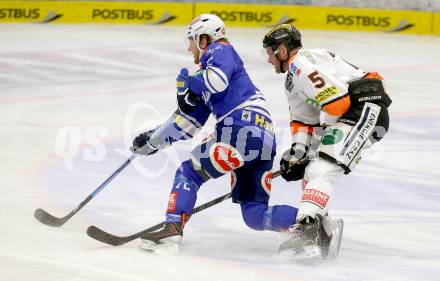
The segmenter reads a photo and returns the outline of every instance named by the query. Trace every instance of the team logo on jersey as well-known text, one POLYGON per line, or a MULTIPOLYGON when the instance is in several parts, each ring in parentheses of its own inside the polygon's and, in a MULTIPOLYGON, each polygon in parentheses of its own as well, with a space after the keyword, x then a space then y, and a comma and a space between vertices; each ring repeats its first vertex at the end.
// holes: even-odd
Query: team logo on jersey
POLYGON ((250 122, 251 120, 252 112, 250 111, 243 110, 242 113, 241 120, 243 121, 250 122))
POLYGON ((270 171, 266 171, 263 175, 261 180, 261 184, 263 188, 268 195, 270 195, 271 191, 271 184, 273 176, 273 173, 270 171))
POLYGON ((244 162, 243 158, 239 151, 234 147, 230 145, 223 143, 215 143, 210 149, 210 158, 213 165, 215 169, 224 174, 243 166, 244 162))
POLYGON ((318 102, 316 100, 309 98, 307 98, 306 101, 306 103, 310 105, 315 107, 319 107, 320 106, 318 102))
POLYGON ((323 209, 326 207, 329 199, 328 195, 318 190, 312 189, 304 189, 303 195, 301 201, 302 202, 306 202, 314 204, 323 209))
POLYGON ((340 91, 335 87, 337 86, 333 86, 328 88, 318 93, 316 97, 316 101, 321 104, 327 100, 332 98, 338 95, 340 91))
POLYGON ((325 145, 333 145, 339 142, 343 139, 343 132, 339 129, 333 129, 332 131, 324 136, 321 142, 325 145))
POLYGON ((231 189, 232 191, 235 187, 237 183, 237 176, 235 172, 233 170, 231 173, 231 189))
POLYGON ((290 71, 291 73, 297 75, 298 77, 301 73, 301 69, 297 67, 293 62, 290 66, 290 71))

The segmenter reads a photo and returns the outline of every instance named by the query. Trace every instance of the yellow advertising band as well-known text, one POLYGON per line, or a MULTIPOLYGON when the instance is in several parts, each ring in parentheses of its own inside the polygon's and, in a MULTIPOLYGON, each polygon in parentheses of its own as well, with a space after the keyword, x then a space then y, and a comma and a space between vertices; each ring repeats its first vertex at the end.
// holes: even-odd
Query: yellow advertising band
POLYGON ((4 2, 0 1, 0 23, 52 23, 56 24, 60 23, 69 24, 77 23, 118 24, 156 24, 187 25, 193 18, 193 5, 189 3, 130 2, 25 2, 4 2))
POLYGON ((38 2, 0 1, 0 23, 30 23, 71 24, 76 23, 119 24, 127 24, 186 25, 197 15, 204 13, 213 13, 222 18, 228 26, 249 27, 271 27, 283 23, 291 23, 301 29, 336 30, 374 32, 396 32, 408 34, 431 34, 440 35, 440 13, 413 11, 366 9, 330 7, 316 7, 284 5, 234 4, 210 3, 177 3, 143 2, 66 2, 43 1, 38 2))

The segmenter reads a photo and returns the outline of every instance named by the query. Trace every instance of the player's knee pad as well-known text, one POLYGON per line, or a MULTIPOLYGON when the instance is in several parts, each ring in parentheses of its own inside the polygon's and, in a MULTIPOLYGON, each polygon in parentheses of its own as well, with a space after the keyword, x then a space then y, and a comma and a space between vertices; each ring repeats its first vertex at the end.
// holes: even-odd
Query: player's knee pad
POLYGON ((356 166, 360 159, 362 152, 371 147, 378 137, 383 137, 386 132, 384 126, 388 127, 388 116, 387 109, 375 104, 367 102, 364 105, 362 113, 357 123, 352 126, 338 121, 334 126, 329 127, 318 148, 318 153, 319 157, 335 163, 341 166, 347 175, 356 166), (378 127, 378 122, 382 124, 378 127))
POLYGON ((271 216, 271 210, 269 206, 263 203, 251 202, 245 202, 240 204, 242 213, 243 220, 248 227, 255 230, 260 230, 271 229, 271 219, 268 217, 271 216))

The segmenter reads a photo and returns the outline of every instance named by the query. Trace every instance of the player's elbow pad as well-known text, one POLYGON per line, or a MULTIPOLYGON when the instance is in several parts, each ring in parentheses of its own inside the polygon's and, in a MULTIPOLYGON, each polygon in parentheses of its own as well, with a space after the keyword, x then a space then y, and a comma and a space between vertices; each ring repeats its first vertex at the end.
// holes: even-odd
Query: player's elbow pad
POLYGON ((229 84, 228 79, 225 73, 219 68, 212 66, 208 66, 204 72, 203 74, 203 78, 206 86, 209 91, 214 94, 217 93, 223 92, 227 88, 229 84))

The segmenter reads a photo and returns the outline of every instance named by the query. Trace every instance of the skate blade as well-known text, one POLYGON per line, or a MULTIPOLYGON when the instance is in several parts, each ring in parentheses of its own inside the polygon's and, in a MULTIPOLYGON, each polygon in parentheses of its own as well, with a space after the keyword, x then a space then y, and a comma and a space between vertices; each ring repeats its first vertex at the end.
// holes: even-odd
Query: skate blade
POLYGON ((144 251, 149 253, 153 253, 161 255, 174 255, 179 253, 179 243, 173 242, 163 243, 157 244, 152 241, 146 240, 142 240, 141 244, 139 246, 140 249, 144 251))
POLYGON ((342 219, 336 219, 332 220, 332 239, 329 246, 329 250, 327 258, 328 260, 332 260, 336 259, 339 254, 340 247, 342 238, 344 224, 342 219))
POLYGON ((321 250, 318 246, 312 245, 308 246, 304 246, 303 250, 299 252, 297 252, 292 249, 290 249, 280 250, 279 254, 281 258, 285 260, 306 263, 313 263, 320 262, 323 260, 321 254, 321 250))

